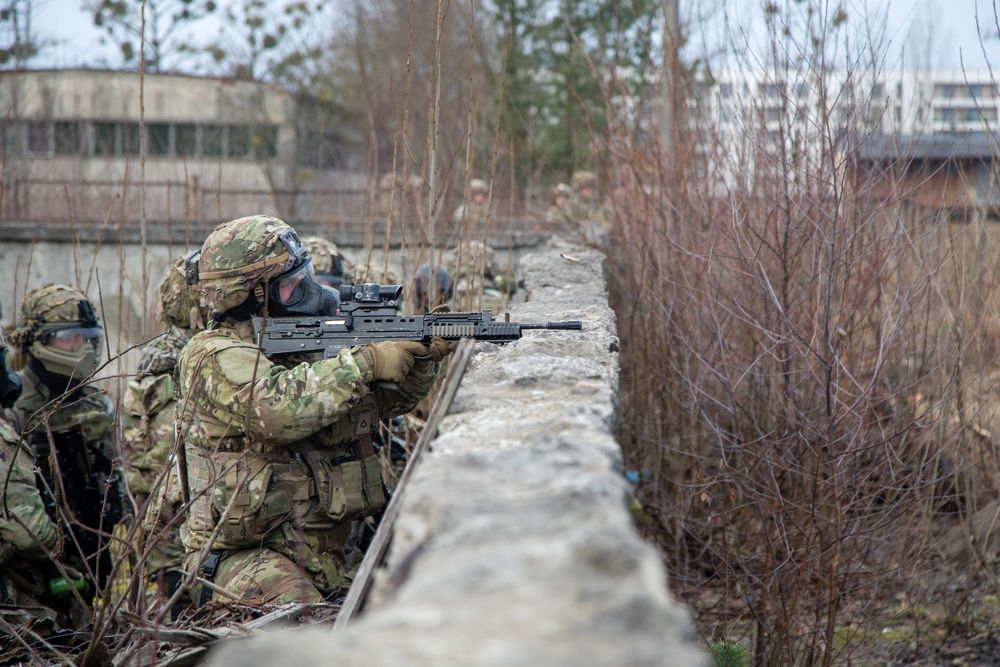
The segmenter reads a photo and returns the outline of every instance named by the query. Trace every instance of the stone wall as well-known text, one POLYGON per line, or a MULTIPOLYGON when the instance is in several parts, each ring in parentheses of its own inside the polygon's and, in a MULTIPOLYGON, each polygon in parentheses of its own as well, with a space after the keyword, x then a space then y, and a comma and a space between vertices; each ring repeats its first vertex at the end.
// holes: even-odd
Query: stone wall
POLYGON ((609 306, 601 253, 553 243, 521 260, 528 300, 511 308, 512 320, 527 322, 581 319, 584 331, 530 331, 518 342, 504 346, 479 344, 441 432, 412 474, 384 569, 379 571, 368 607, 343 632, 317 627, 286 631, 220 646, 208 659, 216 666, 363 664, 367 666, 416 666, 707 665, 687 613, 668 593, 665 568, 657 552, 637 535, 629 511, 630 490, 623 476, 622 453, 614 440, 619 376, 615 315, 609 306))

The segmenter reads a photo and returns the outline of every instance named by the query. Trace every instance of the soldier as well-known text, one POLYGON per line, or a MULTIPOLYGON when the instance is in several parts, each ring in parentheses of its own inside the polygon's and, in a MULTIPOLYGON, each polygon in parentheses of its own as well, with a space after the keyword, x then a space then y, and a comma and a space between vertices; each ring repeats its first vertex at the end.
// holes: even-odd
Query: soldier
POLYGON ((468 224, 472 229, 479 230, 485 228, 488 216, 488 201, 489 187, 486 181, 479 179, 471 179, 469 186, 469 190, 471 197, 471 201, 462 203, 455 211, 453 215, 454 222, 464 225, 468 224))
POLYGON ((322 285, 337 289, 343 284, 353 284, 354 279, 353 275, 354 269, 350 262, 344 258, 335 244, 317 236, 310 236, 301 240, 310 255, 316 273, 315 280, 322 285))
POLYGON ((263 358, 253 340, 250 318, 258 313, 280 318, 292 307, 301 310, 301 301, 320 287, 311 279, 311 259, 291 227, 274 217, 251 216, 220 224, 206 240, 196 264, 190 257, 189 268, 196 268, 213 319, 207 331, 197 334, 180 354, 181 421, 192 502, 183 537, 188 554, 187 569, 217 587, 196 586, 192 592, 198 604, 230 596, 258 603, 319 603, 345 587, 345 545, 353 520, 378 513, 386 501, 370 430, 379 420, 408 412, 429 392, 442 360, 454 347, 437 338, 428 347, 415 342, 382 342, 342 351, 334 358, 296 364, 263 358))
POLYGON ((588 171, 577 171, 572 176, 570 185, 573 191, 573 197, 570 203, 570 214, 574 221, 578 223, 589 221, 595 221, 603 224, 604 212, 598 196, 598 182, 595 174, 588 171))
POLYGON ((545 215, 545 221, 549 224, 555 226, 561 226, 571 221, 570 203, 573 193, 569 185, 563 183, 559 183, 551 188, 552 202, 545 215))
MULTIPOLYGON (((4 509, 0 514, 0 603, 29 611, 41 616, 54 616, 55 612, 39 601, 54 594, 48 583, 54 579, 58 582, 62 576, 52 560, 59 554, 61 537, 57 527, 48 514, 35 482, 34 466, 30 450, 20 444, 17 432, 11 423, 0 417, 0 476, 2 492, 0 496, 4 509)), ((2 327, 0 327, 0 408, 6 410, 12 408, 20 395, 22 386, 20 376, 10 368, 7 341, 2 327)), ((63 626, 72 624, 68 619, 62 619, 63 626)))
POLYGON ((130 490, 142 515, 150 550, 145 566, 146 581, 158 588, 164 600, 169 597, 180 582, 185 554, 179 535, 182 494, 176 470, 167 459, 175 453, 177 407, 174 373, 179 353, 194 334, 206 328, 207 310, 199 286, 186 284, 184 257, 169 269, 166 277, 159 287, 159 317, 168 330, 143 349, 136 377, 129 382, 123 398, 123 427, 124 463, 130 490))
POLYGON ((471 241, 453 249, 446 255, 446 262, 454 282, 455 311, 477 311, 481 309, 488 309, 494 314, 498 314, 507 307, 508 299, 516 290, 516 282, 513 278, 511 271, 503 269, 497 258, 496 252, 489 246, 478 241, 471 241))
POLYGON ((67 286, 50 284, 30 291, 22 304, 20 316, 11 337, 12 344, 18 348, 19 359, 28 363, 20 372, 23 391, 10 414, 24 446, 30 447, 42 486, 43 498, 67 521, 72 517, 71 523, 62 527, 73 536, 73 546, 67 549, 67 563, 92 575, 101 589, 112 567, 106 552, 107 535, 122 517, 123 511, 117 451, 114 442, 114 408, 105 391, 87 382, 100 362, 103 333, 91 304, 84 294, 67 286), (55 508, 55 498, 60 499, 64 507, 55 508))

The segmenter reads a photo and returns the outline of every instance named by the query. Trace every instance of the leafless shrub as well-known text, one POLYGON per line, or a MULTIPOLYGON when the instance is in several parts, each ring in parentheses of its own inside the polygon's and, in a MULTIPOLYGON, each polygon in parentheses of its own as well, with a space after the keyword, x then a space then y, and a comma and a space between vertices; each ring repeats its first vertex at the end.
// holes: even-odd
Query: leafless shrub
MULTIPOLYGON (((778 112, 769 117, 763 108, 745 108, 736 138, 719 134, 717 125, 692 120, 675 156, 625 147, 614 153, 611 168, 637 186, 614 197, 610 253, 613 302, 621 320, 623 380, 621 439, 631 466, 647 472, 639 494, 651 519, 649 530, 669 562, 678 592, 691 603, 705 633, 746 633, 758 665, 842 665, 853 644, 842 636, 843 628, 873 620, 902 585, 929 567, 942 526, 990 500, 997 456, 985 424, 992 381, 983 371, 995 361, 996 339, 992 325, 995 243, 978 224, 959 223, 903 201, 913 189, 890 171, 872 171, 861 158, 867 118, 879 112, 869 99, 846 99, 823 69, 807 66, 764 69, 764 85, 775 90, 778 112), (791 92, 795 82, 810 86, 819 105, 808 107, 791 92)), ((698 110, 689 92, 688 110, 698 110)))

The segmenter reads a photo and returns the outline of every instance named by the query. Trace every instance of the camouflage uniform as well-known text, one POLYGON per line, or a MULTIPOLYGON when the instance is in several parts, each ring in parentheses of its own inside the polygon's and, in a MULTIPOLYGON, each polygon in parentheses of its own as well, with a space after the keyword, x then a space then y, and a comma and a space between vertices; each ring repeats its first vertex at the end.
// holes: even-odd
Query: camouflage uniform
MULTIPOLYGON (((369 432, 380 419, 409 412, 428 393, 440 365, 416 359, 411 371, 398 383, 373 385, 377 365, 365 348, 341 351, 335 358, 285 366, 263 357, 253 341, 251 324, 231 315, 244 297, 289 271, 290 252, 281 253, 278 240, 293 230, 279 220, 260 215, 221 224, 205 242, 199 266, 206 298, 216 318, 209 330, 196 335, 180 354, 181 419, 192 498, 184 539, 190 569, 205 561, 202 571, 233 595, 258 602, 318 602, 345 586, 344 549, 352 520, 376 513, 385 503, 377 458, 369 432)), ((195 590, 196 600, 209 598, 195 590)))
POLYGON ((572 222, 570 204, 573 193, 572 189, 566 183, 560 183, 552 187, 552 196, 553 202, 545 214, 545 220, 548 224, 556 227, 560 227, 572 222))
MULTIPOLYGON (((91 484, 88 499, 98 504, 92 515, 85 515, 82 507, 71 507, 79 520, 92 527, 109 532, 122 514, 117 452, 114 443, 114 407, 103 389, 82 382, 95 370, 100 357, 100 331, 89 303, 83 294, 66 286, 51 285, 30 291, 23 302, 17 327, 11 335, 11 341, 29 361, 20 374, 24 390, 9 414, 24 446, 31 448, 38 465, 55 473, 58 463, 63 486, 91 484), (79 348, 77 357, 53 353, 55 334, 80 331, 92 336, 79 348), (67 459, 76 460, 75 470, 68 469, 67 459), (55 446, 50 450, 50 439, 55 446)), ((101 582, 110 570, 110 560, 96 554, 104 542, 89 531, 66 526, 67 531, 73 530, 85 553, 81 555, 74 545, 67 550, 67 561, 77 569, 85 570, 84 557, 101 582)))
POLYGON ((446 256, 446 264, 454 282, 454 306, 456 311, 468 311, 477 312, 486 308, 496 315, 506 309, 508 300, 507 288, 512 295, 516 288, 511 271, 503 269, 497 258, 496 252, 489 246, 477 241, 471 241, 448 252, 446 256))
POLYGON ((14 556, 30 560, 45 560, 50 553, 59 553, 59 531, 47 514, 35 482, 34 465, 30 451, 19 445, 19 438, 14 426, 0 418, 0 479, 6 480, 2 497, 4 511, 0 513, 0 561, 5 562, 14 556))
MULTIPOLYGON (((30 451, 21 445, 17 430, 0 415, 0 496, 0 573, 0 602, 20 609, 32 609, 38 615, 54 618, 58 615, 53 609, 42 607, 38 599, 47 592, 42 586, 45 580, 60 575, 50 559, 57 556, 61 549, 61 536, 57 527, 48 514, 35 482, 34 463, 30 451)), ((0 411, 13 406, 21 392, 20 378, 9 366, 7 339, 4 330, 0 326, 0 411)))
POLYGON ((462 225, 468 225, 472 230, 484 230, 488 221, 489 207, 488 195, 489 191, 489 185, 481 179, 471 179, 468 191, 473 201, 464 202, 457 207, 453 215, 453 222, 462 225))
POLYGON ((572 221, 578 225, 590 222, 597 222, 602 228, 606 228, 606 217, 604 209, 598 196, 598 181, 596 175, 587 171, 578 171, 573 174, 570 185, 574 193, 569 205, 569 214, 572 221))
POLYGON ((302 239, 302 244, 309 253, 314 265, 318 279, 324 276, 330 277, 322 284, 328 284, 333 287, 337 287, 341 284, 354 284, 354 267, 341 253, 335 244, 321 237, 311 236, 302 239))
POLYGON ((179 537, 179 515, 182 499, 176 468, 171 467, 168 460, 175 447, 177 407, 174 373, 179 353, 197 330, 205 330, 207 312, 198 286, 188 286, 185 281, 184 262, 183 258, 172 266, 160 287, 159 317, 168 327, 165 333, 144 348, 135 378, 129 382, 122 400, 124 463, 130 489, 140 509, 145 505, 144 527, 150 539, 155 539, 145 565, 149 582, 159 582, 164 593, 169 593, 166 583, 171 573, 180 573, 185 553, 179 537), (147 503, 155 488, 156 495, 147 503))

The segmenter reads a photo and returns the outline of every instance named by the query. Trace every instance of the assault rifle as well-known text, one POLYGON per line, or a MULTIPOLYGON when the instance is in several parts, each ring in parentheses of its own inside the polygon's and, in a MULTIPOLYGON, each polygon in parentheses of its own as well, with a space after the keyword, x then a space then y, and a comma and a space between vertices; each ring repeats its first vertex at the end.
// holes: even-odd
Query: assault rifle
POLYGON ((111 462, 97 447, 87 444, 82 429, 71 429, 50 432, 55 446, 55 457, 51 456, 52 448, 46 431, 41 429, 37 431, 31 445, 36 471, 36 484, 48 515, 53 522, 60 523, 60 502, 82 526, 72 523, 64 528, 71 531, 102 586, 111 570, 111 563, 106 548, 106 542, 96 531, 110 532, 123 517, 123 512, 118 475, 111 462), (58 467, 59 478, 51 464, 53 458, 58 467))
POLYGON ((495 320, 488 309, 478 313, 448 313, 417 315, 402 315, 397 312, 401 305, 402 285, 361 284, 340 286, 339 294, 341 302, 339 315, 329 317, 253 318, 253 328, 256 341, 265 355, 279 355, 321 353, 327 358, 336 356, 341 349, 390 340, 404 340, 427 343, 436 336, 449 340, 466 338, 495 343, 504 343, 520 339, 524 330, 542 329, 555 330, 582 330, 582 321, 563 321, 543 323, 520 323, 495 320))

